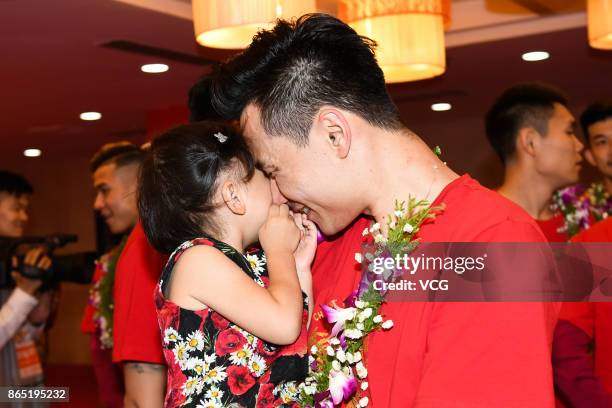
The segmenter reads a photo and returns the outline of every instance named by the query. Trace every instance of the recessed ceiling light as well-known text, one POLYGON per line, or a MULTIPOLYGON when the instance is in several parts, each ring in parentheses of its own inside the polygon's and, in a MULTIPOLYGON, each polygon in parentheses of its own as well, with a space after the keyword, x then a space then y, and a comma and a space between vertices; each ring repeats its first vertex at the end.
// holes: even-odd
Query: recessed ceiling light
POLYGON ((141 66, 141 71, 147 73, 161 73, 165 72, 169 70, 169 66, 165 64, 157 63, 153 63, 155 64, 146 64, 141 66))
POLYGON ((97 112, 84 112, 80 114, 80 119, 82 120, 89 121, 93 121, 98 120, 102 117, 101 113, 97 112))
POLYGON ((24 156, 29 157, 37 157, 41 156, 42 153, 40 149, 36 149, 32 148, 31 149, 27 149, 23 151, 24 156))
POLYGON ((548 59, 550 56, 549 52, 543 51, 530 51, 532 52, 527 52, 523 54, 522 55, 522 59, 529 62, 540 61, 548 59))
POLYGON ((449 103, 435 103, 431 105, 431 109, 434 111, 440 112, 441 111, 447 111, 451 109, 452 107, 453 106, 449 103))

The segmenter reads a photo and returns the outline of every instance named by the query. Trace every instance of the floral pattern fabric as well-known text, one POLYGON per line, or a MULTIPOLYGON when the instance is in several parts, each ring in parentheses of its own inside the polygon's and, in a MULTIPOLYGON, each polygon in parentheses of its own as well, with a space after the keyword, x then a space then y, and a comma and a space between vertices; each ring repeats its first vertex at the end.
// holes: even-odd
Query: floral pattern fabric
POLYGON ((265 342, 234 324, 210 308, 194 311, 181 308, 164 297, 164 282, 168 281, 173 268, 183 252, 194 245, 210 245, 220 250, 233 261, 250 277, 263 288, 269 284, 265 256, 261 250, 243 255, 225 243, 209 238, 200 238, 184 243, 172 254, 163 272, 155 293, 155 299, 163 342, 163 350, 168 369, 168 379, 165 407, 284 407, 298 406, 299 387, 307 375, 307 344, 306 337, 307 305, 304 306, 302 333, 294 345, 278 346, 265 342))

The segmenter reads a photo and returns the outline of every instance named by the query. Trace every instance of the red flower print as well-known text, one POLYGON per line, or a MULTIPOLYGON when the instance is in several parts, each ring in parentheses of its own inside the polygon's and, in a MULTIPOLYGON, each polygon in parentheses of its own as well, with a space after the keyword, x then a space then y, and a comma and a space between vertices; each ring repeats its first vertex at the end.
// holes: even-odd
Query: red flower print
POLYGON ((229 328, 224 330, 220 332, 217 338, 215 343, 215 347, 217 355, 222 356, 226 355, 233 352, 240 350, 246 342, 246 340, 242 334, 233 328, 229 328))
POLYGON ((211 318, 215 327, 219 330, 223 330, 227 329, 229 325, 229 321, 214 311, 211 316, 211 318))
POLYGON ((231 393, 235 395, 242 395, 248 391, 255 383, 255 380, 249 371, 248 367, 230 365, 226 371, 228 378, 227 382, 231 393))
POLYGON ((274 407, 280 405, 280 401, 275 401, 275 398, 273 394, 274 384, 268 384, 264 384, 260 386, 257 398, 256 407, 259 408, 263 408, 274 407))

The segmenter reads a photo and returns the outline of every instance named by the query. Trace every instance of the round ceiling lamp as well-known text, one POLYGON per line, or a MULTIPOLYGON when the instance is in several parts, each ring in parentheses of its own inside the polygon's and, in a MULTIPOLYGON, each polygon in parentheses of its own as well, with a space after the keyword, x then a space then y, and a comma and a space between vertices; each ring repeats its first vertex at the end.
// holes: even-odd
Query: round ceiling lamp
POLYGON ((192 0, 193 16, 196 41, 202 46, 227 49, 244 49, 251 43, 253 37, 259 30, 272 28, 275 20, 279 18, 288 19, 316 11, 316 0, 260 0, 256 1, 234 0, 192 0))
POLYGON ((587 4, 588 26, 588 32, 589 44, 594 48, 608 50, 612 50, 612 0, 588 0, 587 4))
POLYGON ((340 0, 338 6, 338 17, 346 22, 358 33, 376 41, 378 45, 376 51, 377 60, 385 75, 386 83, 415 81, 435 77, 444 73, 446 68, 445 53, 444 28, 450 24, 450 0, 407 0, 403 1, 389 0, 340 0))

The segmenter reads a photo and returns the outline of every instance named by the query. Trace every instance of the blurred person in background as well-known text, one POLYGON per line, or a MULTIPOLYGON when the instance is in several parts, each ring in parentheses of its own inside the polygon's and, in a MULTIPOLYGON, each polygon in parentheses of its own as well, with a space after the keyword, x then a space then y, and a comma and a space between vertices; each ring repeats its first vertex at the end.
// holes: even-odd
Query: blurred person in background
POLYGON ((502 93, 487 113, 485 121, 487 138, 505 167, 504 181, 497 191, 520 206, 535 219, 550 242, 568 241, 569 237, 562 231, 564 222, 562 213, 551 211, 551 199, 554 191, 578 182, 583 146, 576 136, 576 125, 574 117, 568 108, 568 100, 557 88, 541 83, 522 83, 513 86, 502 93))
MULTIPOLYGON (((13 270, 11 275, 15 281, 17 288, 4 288, 0 290, 0 386, 41 386, 44 382, 41 353, 37 344, 40 340, 56 302, 54 290, 39 291, 42 281, 25 278, 13 270)), ((30 199, 33 192, 32 186, 23 176, 7 171, 0 171, 0 236, 7 238, 22 238, 29 218, 28 212, 30 199)), ((51 261, 42 247, 35 247, 28 250, 22 263, 45 270, 51 268, 51 261)), ((18 263, 14 259, 11 266, 16 267, 18 263)), ((20 406, 20 402, 8 406, 20 406)))
POLYGON ((138 219, 135 190, 143 152, 136 146, 128 142, 117 142, 103 145, 91 160, 91 169, 95 197, 93 207, 102 217, 113 235, 119 236, 119 243, 102 255, 96 262, 92 288, 81 326, 83 332, 90 335, 90 349, 101 401, 105 407, 123 407, 124 383, 121 366, 112 362, 112 351, 114 343, 113 325, 114 315, 114 293, 116 265, 126 243, 127 237, 134 227, 138 219))

